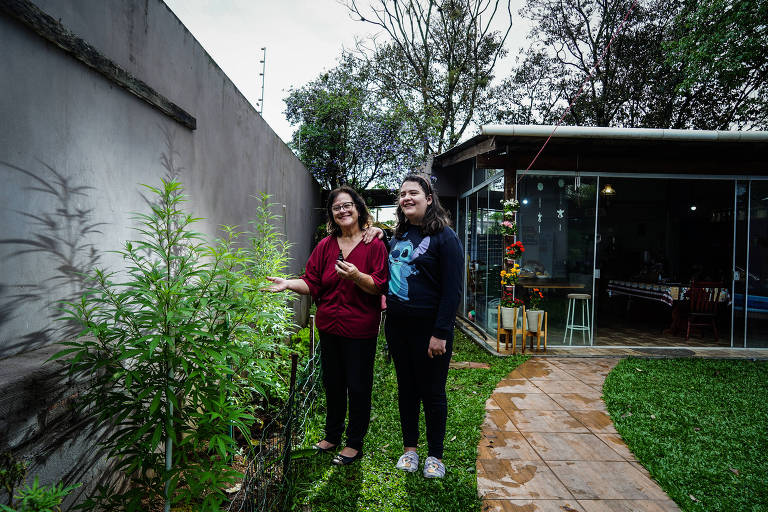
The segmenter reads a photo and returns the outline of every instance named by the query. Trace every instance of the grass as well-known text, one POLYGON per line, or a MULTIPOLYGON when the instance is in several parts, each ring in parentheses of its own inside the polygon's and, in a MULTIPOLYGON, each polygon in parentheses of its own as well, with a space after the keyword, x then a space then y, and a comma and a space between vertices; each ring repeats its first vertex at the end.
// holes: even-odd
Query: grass
MULTIPOLYGON (((444 457, 447 473, 443 480, 427 480, 419 472, 407 474, 395 469, 394 465, 403 450, 397 403, 397 387, 393 364, 386 361, 383 350, 384 342, 380 336, 375 368, 372 419, 363 449, 365 455, 359 462, 347 467, 335 467, 330 464, 331 455, 307 455, 294 460, 293 466, 291 510, 334 511, 418 511, 429 510, 480 511, 481 502, 477 496, 476 459, 481 426, 485 415, 485 403, 499 381, 527 358, 522 356, 499 358, 488 354, 456 330, 452 360, 490 363, 491 369, 450 369, 447 382, 448 405, 449 409, 444 457)), ((323 410, 321 406, 305 443, 310 444, 322 437, 323 410)), ((427 457, 422 414, 419 454, 422 461, 427 457)))
POLYGON ((606 379, 603 391, 606 404, 616 428, 637 458, 670 497, 685 511, 768 511, 768 362, 707 360, 696 359, 652 360, 630 358, 621 361, 606 379))

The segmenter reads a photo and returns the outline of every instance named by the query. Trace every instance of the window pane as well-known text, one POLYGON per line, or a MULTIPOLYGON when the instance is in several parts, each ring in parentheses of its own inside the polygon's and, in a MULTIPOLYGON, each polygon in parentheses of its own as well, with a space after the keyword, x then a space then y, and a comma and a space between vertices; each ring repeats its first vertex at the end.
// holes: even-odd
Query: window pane
POLYGON ((751 348, 768 348, 768 181, 751 181, 749 249, 749 264, 747 280, 747 346, 751 348))

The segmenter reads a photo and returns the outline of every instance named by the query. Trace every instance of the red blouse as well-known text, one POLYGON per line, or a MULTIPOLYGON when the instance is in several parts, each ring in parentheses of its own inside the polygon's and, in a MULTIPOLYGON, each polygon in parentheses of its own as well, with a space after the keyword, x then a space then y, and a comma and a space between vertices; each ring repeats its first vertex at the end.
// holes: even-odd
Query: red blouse
MULTIPOLYGON (((320 241, 308 260, 305 273, 301 278, 307 283, 311 295, 317 303, 316 324, 319 330, 332 334, 355 339, 371 338, 377 336, 380 321, 381 303, 381 294, 370 294, 365 292, 351 280, 344 280, 338 277, 334 267, 340 250, 336 237, 329 236, 320 241)), ((387 262, 388 254, 385 244, 380 240, 376 239, 367 245, 360 241, 344 259, 353 264, 362 272, 371 276, 375 284, 383 293, 386 289, 389 269, 387 262)))

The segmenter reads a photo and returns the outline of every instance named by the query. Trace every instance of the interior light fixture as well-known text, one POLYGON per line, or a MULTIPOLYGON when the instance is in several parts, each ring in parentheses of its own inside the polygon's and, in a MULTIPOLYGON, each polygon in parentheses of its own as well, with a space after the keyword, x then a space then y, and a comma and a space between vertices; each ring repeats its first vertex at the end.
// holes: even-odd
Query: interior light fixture
POLYGON ((696 211, 697 207, 696 205, 691 205, 690 208, 691 211, 696 211))
POLYGON ((601 193, 606 196, 612 196, 616 194, 615 190, 610 184, 606 184, 602 190, 601 193))
POLYGON ((522 204, 525 205, 529 204, 528 203, 528 199, 526 198, 525 198, 522 200, 522 204))

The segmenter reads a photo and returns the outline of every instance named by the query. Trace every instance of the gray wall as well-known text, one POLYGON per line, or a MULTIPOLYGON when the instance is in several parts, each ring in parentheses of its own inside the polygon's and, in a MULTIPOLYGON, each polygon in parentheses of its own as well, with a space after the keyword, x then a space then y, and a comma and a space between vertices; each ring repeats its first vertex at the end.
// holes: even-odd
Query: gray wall
POLYGON ((70 433, 79 428, 67 414, 68 389, 43 361, 63 335, 56 327, 56 301, 77 296, 82 288, 77 274, 97 265, 111 267, 121 263, 107 251, 119 248, 123 241, 133 237, 131 211, 147 211, 140 183, 159 185, 161 176, 178 175, 190 199, 186 208, 196 216, 206 218, 195 228, 213 237, 221 224, 247 225, 258 202, 250 196, 268 192, 284 219, 279 227, 293 244, 292 272, 300 272, 309 253, 319 205, 319 187, 299 161, 257 113, 170 10, 159 0, 35 0, 35 4, 104 55, 196 118, 198 128, 191 131, 49 43, 16 20, 0 13, 0 48, 4 48, 0 87, 0 336, 0 452, 10 447, 32 462, 31 474, 40 473, 42 483, 55 481, 63 474, 86 481, 87 475, 69 472, 87 443, 70 433), (59 431, 55 446, 44 436, 59 431))

